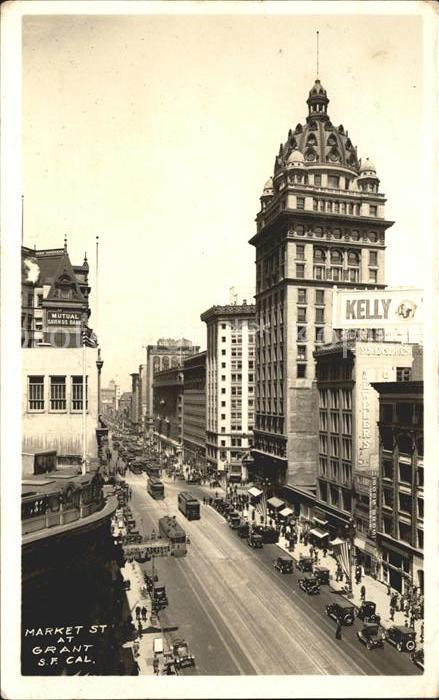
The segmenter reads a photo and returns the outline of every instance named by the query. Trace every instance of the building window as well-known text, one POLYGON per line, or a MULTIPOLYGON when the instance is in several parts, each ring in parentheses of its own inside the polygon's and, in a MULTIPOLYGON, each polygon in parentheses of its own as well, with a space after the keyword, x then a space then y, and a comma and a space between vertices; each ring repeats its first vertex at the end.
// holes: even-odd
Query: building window
POLYGON ((338 176, 330 175, 328 177, 328 187, 333 188, 339 188, 339 178, 338 176))
POLYGON ((43 301, 43 294, 38 294, 37 297, 37 305, 38 307, 42 307, 43 301))
POLYGON ((304 274, 305 270, 305 266, 302 264, 297 264, 296 267, 296 278, 303 279, 305 275, 304 274))
POLYGON ((320 262, 324 263, 326 258, 324 250, 320 248, 316 247, 315 246, 313 253, 314 261, 316 262, 320 262))
POLYGON ((315 322, 318 323, 324 323, 324 308, 319 308, 315 309, 315 322))
POLYGON ((324 280, 324 272, 325 268, 322 266, 314 266, 314 279, 319 280, 324 280))
POLYGON ((223 356, 226 354, 226 350, 224 349, 223 350, 222 348, 221 353, 223 356))
POLYGON ((298 314, 297 318, 300 323, 305 323, 306 321, 306 307, 298 307, 297 312, 298 314))
POLYGON ((318 199, 315 199, 314 197, 313 202, 313 210, 316 211, 318 210, 318 199))
POLYGON ((315 174, 314 177, 314 182, 315 186, 321 187, 321 174, 315 174))
POLYGON ((306 342, 306 326, 299 326, 298 324, 297 329, 297 340, 306 342))
POLYGON ((412 476, 412 469, 411 464, 408 464, 401 462, 399 464, 399 482, 407 484, 411 484, 412 476))
POLYGON ((303 210, 305 207, 305 199, 301 197, 297 197, 297 209, 299 209, 303 210))
POLYGON ((376 283, 377 281, 377 270, 373 269, 369 269, 369 282, 376 283))
POLYGON ((221 363, 221 368, 224 369, 226 368, 226 363, 224 362, 221 363))
POLYGON ((50 379, 50 406, 51 410, 56 411, 66 411, 66 380, 65 376, 52 376, 50 379))
POLYGON ((318 305, 324 305, 324 290, 316 290, 315 295, 315 304, 318 305))
POLYGON ((31 411, 40 411, 44 410, 44 376, 28 376, 29 383, 28 400, 28 409, 31 411))
POLYGON ((377 251, 369 251, 369 265, 372 266, 377 266, 377 251))
POLYGON ((221 420, 226 420, 226 414, 221 414, 221 420))
POLYGON ((225 407, 226 406, 226 402, 225 401, 221 401, 221 407, 225 407))
POLYGON ((297 364, 297 378, 305 378, 306 376, 306 364, 297 364))
POLYGON ((315 342, 318 343, 324 343, 324 326, 316 326, 315 329, 315 342))
MULTIPOLYGON (((71 411, 83 411, 83 376, 72 376, 72 383, 71 406, 71 411)), ((88 379, 86 376, 86 411, 88 408, 88 379)))
POLYGON ((397 367, 396 374, 396 378, 398 382, 410 381, 411 379, 411 368, 407 367, 397 367))
POLYGON ((377 206, 375 205, 369 205, 369 215, 372 216, 376 217, 377 215, 377 206))
POLYGON ((298 345, 297 348, 297 360, 300 361, 305 361, 306 363, 306 345, 298 345))
POLYGON ((307 290, 305 289, 298 289, 298 304, 306 304, 307 298, 307 290))
POLYGON ((300 260, 304 260, 304 245, 296 245, 296 258, 300 260))

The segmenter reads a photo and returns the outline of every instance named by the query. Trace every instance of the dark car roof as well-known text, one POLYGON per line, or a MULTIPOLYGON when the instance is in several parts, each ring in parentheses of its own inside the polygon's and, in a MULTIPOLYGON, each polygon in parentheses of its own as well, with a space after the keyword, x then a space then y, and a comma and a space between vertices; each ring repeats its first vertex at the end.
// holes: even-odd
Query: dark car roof
POLYGON ((292 562, 293 560, 293 559, 289 557, 280 556, 276 558, 278 561, 287 562, 292 562))
POLYGON ((407 634, 414 634, 415 632, 414 630, 406 626, 393 626, 388 630, 395 630, 402 633, 407 634))
POLYGON ((343 608, 350 609, 354 607, 354 604, 348 601, 342 600, 338 601, 337 601, 333 604, 341 608, 343 608))
POLYGON ((309 572, 305 572, 302 576, 301 578, 302 578, 305 580, 312 581, 316 581, 314 582, 318 583, 318 579, 314 574, 309 572))

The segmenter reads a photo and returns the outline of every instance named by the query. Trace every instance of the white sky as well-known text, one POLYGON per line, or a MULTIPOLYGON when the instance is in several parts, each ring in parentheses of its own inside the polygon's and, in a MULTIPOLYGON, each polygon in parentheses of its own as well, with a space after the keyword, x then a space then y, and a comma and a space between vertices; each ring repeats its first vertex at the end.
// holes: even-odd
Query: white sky
POLYGON ((422 230, 420 224, 422 179, 421 156, 421 19, 399 16, 204 16, 30 16, 23 19, 23 101, 24 245, 60 248, 67 232, 72 263, 80 263, 86 250, 91 268, 92 306, 96 295, 94 268, 96 235, 100 235, 99 334, 104 359, 103 384, 114 376, 126 391, 130 388, 130 375, 144 359, 143 344, 161 337, 188 337, 205 348, 205 328, 198 316, 212 304, 227 303, 232 284, 250 300, 254 287, 254 248, 249 245, 263 184, 272 173, 275 155, 289 128, 304 122, 307 113, 306 98, 315 78, 315 30, 320 29, 320 77, 330 99, 328 111, 333 123, 345 126, 361 158, 371 157, 388 199, 386 217, 397 222, 388 232, 386 283, 422 285, 424 270, 422 230))

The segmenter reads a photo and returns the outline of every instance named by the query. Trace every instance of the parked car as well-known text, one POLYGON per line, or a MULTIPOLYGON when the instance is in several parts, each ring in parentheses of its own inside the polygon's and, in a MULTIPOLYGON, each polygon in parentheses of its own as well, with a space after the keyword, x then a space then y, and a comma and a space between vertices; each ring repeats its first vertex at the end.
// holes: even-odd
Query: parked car
POLYGON ((313 574, 305 573, 303 577, 299 578, 298 583, 301 590, 305 592, 309 595, 316 595, 320 593, 320 587, 319 580, 313 574))
POLYGON ((277 543, 279 539, 279 535, 278 531, 274 528, 267 526, 256 526, 255 531, 261 535, 264 543, 268 544, 277 543))
POLYGON ((305 572, 312 572, 313 570, 313 561, 311 557, 305 557, 301 556, 297 564, 297 567, 300 571, 305 572))
POLYGON ((418 649, 411 652, 410 657, 413 663, 419 667, 420 669, 424 670, 424 651, 423 647, 418 649))
POLYGON ((357 612, 357 617, 365 622, 380 623, 381 617, 376 612, 376 603, 372 601, 363 601, 360 606, 357 612))
POLYGON ((329 569, 325 567, 319 566, 314 566, 313 571, 314 575, 316 576, 319 581, 320 585, 324 585, 329 584, 330 580, 329 573, 330 575, 329 569))
POLYGON ((405 626, 393 626, 386 629, 385 637, 388 642, 396 647, 398 651, 402 652, 403 651, 413 652, 416 647, 416 632, 412 629, 405 626))
POLYGON ((240 515, 236 512, 229 515, 228 519, 229 525, 232 529, 238 529, 240 525, 241 521, 240 515))
POLYGON ((365 644, 368 650, 384 646, 383 635, 380 631, 379 625, 376 623, 366 623, 357 633, 358 639, 365 644))
POLYGON ((248 537, 247 542, 250 547, 255 548, 262 548, 263 546, 263 541, 262 536, 258 533, 254 531, 250 531, 248 537))
POLYGON ((344 600, 341 600, 336 602, 326 605, 326 614, 331 617, 335 620, 340 622, 345 625, 352 625, 354 621, 355 617, 355 608, 354 604, 344 600))
POLYGON ((274 568, 281 573, 293 573, 293 559, 286 557, 277 557, 274 561, 274 568))
POLYGON ((237 532, 239 537, 242 538, 247 538, 249 534, 249 524, 247 523, 243 523, 238 527, 237 532))

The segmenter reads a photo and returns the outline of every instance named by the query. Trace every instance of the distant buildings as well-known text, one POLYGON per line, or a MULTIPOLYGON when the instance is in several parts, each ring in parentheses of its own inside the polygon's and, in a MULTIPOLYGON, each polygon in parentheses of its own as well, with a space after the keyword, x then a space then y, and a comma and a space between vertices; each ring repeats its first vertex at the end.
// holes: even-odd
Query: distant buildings
POLYGON ((154 434, 160 450, 168 456, 178 457, 182 454, 183 434, 183 373, 181 368, 175 367, 154 373, 153 387, 154 434))
POLYGON ((187 357, 184 362, 183 369, 184 384, 183 389, 183 427, 182 431, 183 441, 183 461, 202 471, 206 470, 206 352, 202 352, 195 355, 187 357))
POLYGON ((200 316, 207 326, 206 385, 206 458, 209 466, 216 470, 228 473, 231 480, 241 480, 243 456, 247 453, 252 444, 254 420, 255 344, 255 307, 245 302, 241 304, 233 304, 225 306, 212 306, 200 316))
POLYGON ((118 407, 120 396, 120 388, 114 380, 110 380, 108 387, 103 387, 101 390, 101 411, 102 415, 107 417, 114 418, 118 409, 118 407))
POLYGON ((153 390, 153 380, 155 373, 169 368, 182 367, 184 359, 189 355, 198 353, 200 349, 199 346, 194 346, 191 340, 183 339, 160 338, 155 345, 150 345, 146 346, 146 363, 139 366, 139 391, 137 399, 137 407, 134 413, 138 417, 137 424, 142 416, 144 421, 144 429, 151 434, 153 429, 154 419, 153 390))

